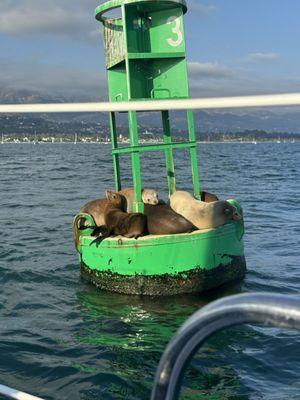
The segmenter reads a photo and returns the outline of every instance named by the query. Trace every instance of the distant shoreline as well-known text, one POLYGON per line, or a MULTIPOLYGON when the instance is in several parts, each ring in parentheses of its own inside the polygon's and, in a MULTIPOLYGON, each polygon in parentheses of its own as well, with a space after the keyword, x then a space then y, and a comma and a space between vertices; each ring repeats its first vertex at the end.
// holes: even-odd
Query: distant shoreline
MULTIPOLYGON (((36 141, 38 142, 30 141, 22 141, 14 140, 12 141, 8 141, 0 142, 0 145, 11 144, 15 144, 36 145, 36 144, 40 145, 51 144, 55 145, 60 144, 86 145, 89 144, 106 145, 110 145, 112 142, 94 141, 80 141, 76 142, 66 141, 60 141, 58 140, 53 142, 49 141, 36 141)), ((250 144, 257 145, 261 143, 271 143, 284 144, 289 143, 291 144, 300 142, 300 137, 299 140, 259 140, 257 141, 245 140, 237 141, 239 140, 212 141, 197 141, 197 144, 250 144)), ((164 142, 158 141, 153 141, 149 142, 143 142, 140 144, 158 144, 164 142)), ((119 145, 129 145, 129 142, 118 142, 119 145)))

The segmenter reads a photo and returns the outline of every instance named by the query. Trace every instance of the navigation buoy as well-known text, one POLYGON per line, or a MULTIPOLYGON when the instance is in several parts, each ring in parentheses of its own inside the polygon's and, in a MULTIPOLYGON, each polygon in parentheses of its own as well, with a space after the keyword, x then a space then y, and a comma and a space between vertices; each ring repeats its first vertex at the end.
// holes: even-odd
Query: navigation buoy
MULTIPOLYGON (((99 288, 120 293, 143 295, 175 295, 184 293, 201 292, 244 277, 246 269, 243 244, 244 226, 243 218, 232 220, 221 226, 211 229, 194 231, 189 233, 145 236, 135 239, 128 239, 122 236, 106 238, 97 242, 92 234, 96 225, 92 217, 86 214, 78 214, 73 223, 82 272, 99 288)), ((109 96, 111 102, 142 100, 146 101, 166 99, 184 99, 189 97, 184 27, 184 18, 187 8, 184 0, 110 0, 96 8, 96 17, 103 25, 109 96), (121 16, 107 16, 109 12, 116 9, 121 16)), ((110 125, 115 184, 116 192, 122 190, 119 159, 122 154, 130 154, 131 158, 134 192, 133 211, 143 213, 142 184, 140 157, 145 152, 161 151, 165 154, 166 164, 166 179, 170 196, 176 191, 175 171, 173 157, 173 149, 188 149, 190 153, 194 198, 201 200, 197 159, 195 130, 193 112, 188 109, 187 114, 188 140, 185 142, 173 142, 171 136, 169 111, 161 111, 163 134, 163 143, 140 145, 136 111, 128 111, 128 122, 130 145, 126 147, 119 147, 115 113, 110 112, 110 125)), ((234 200, 228 200, 242 216, 241 206, 234 200)))

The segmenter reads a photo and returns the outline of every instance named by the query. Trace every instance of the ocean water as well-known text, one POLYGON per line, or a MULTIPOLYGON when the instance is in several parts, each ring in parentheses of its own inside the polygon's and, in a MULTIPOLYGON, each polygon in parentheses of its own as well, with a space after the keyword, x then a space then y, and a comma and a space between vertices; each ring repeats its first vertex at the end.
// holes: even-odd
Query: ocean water
MULTIPOLYGON (((240 201, 244 209, 246 227, 245 244, 248 272, 245 281, 201 295, 190 295, 167 298, 141 298, 101 292, 81 278, 78 261, 71 238, 71 220, 85 202, 103 196, 105 190, 113 187, 113 173, 109 146, 94 144, 8 144, 0 145, 0 218, 1 224, 0 259, 0 383, 49 399, 126 399, 137 400, 149 398, 156 368, 163 350, 179 326, 194 312, 209 302, 230 294, 257 291, 298 294, 300 287, 300 143, 259 143, 255 144, 199 144, 198 150, 202 188, 212 191, 224 199, 233 197, 240 201)), ((194 359, 185 379, 183 399, 300 399, 300 333, 251 325, 225 331, 211 339, 194 359)), ((142 168, 144 186, 156 188, 162 197, 166 197, 165 186, 164 160, 161 155, 148 154, 143 159, 142 168)), ((190 190, 191 184, 188 154, 178 150, 175 154, 178 188, 190 190)), ((124 185, 130 185, 130 167, 126 157, 122 165, 124 185)))

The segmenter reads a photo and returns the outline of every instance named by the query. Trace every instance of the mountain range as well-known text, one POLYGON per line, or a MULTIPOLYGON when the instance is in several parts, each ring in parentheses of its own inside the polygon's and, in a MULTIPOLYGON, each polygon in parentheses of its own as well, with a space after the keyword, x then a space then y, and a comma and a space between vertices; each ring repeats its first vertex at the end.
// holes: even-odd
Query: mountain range
MULTIPOLYGON (((204 111, 195 111, 195 119, 196 131, 201 132, 211 133, 218 132, 238 132, 248 130, 263 130, 266 132, 271 132, 300 134, 300 113, 299 108, 274 109, 246 109, 242 110, 204 111)), ((0 88, 0 104, 21 104, 44 103, 55 103, 97 101, 95 98, 74 98, 50 95, 46 93, 42 93, 25 90, 15 90, 4 88, 0 88)), ((77 124, 99 124, 106 127, 108 123, 108 118, 106 114, 102 113, 91 113, 89 114, 59 114, 27 115, 26 120, 44 121, 48 123, 71 123, 73 126, 77 124)), ((139 113, 139 124, 145 129, 153 127, 157 128, 161 126, 161 121, 159 113, 149 113, 139 113)), ((186 120, 185 113, 180 111, 171 112, 171 127, 178 132, 186 130, 186 120)), ((119 114, 118 123, 124 127, 127 125, 126 114, 119 114)), ((9 122, 13 124, 16 120, 12 115, 9 122)), ((3 117, 0 116, 0 122, 3 117)))

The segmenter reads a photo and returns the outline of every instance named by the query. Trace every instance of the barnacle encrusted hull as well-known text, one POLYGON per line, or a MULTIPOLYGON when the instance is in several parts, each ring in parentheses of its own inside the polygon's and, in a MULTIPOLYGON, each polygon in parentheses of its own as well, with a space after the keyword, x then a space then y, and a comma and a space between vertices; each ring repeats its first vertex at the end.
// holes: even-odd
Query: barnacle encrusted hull
POLYGON ((83 263, 81 265, 81 269, 83 277, 89 280, 100 289, 120 293, 134 295, 159 296, 170 296, 188 293, 198 293, 212 289, 232 281, 244 279, 246 271, 246 264, 244 256, 233 256, 231 262, 226 265, 221 265, 211 270, 204 270, 200 268, 195 269, 172 275, 167 274, 163 275, 152 275, 148 276, 140 275, 129 276, 123 275, 109 271, 104 271, 100 272, 96 270, 92 270, 83 263))
POLYGON ((244 227, 243 220, 232 222, 218 228, 202 231, 197 231, 187 234, 183 234, 160 236, 146 236, 137 240, 120 237, 113 237, 106 239, 99 243, 94 242, 94 237, 84 234, 80 236, 78 248, 80 259, 81 268, 85 276, 100 288, 114 292, 144 295, 172 295, 205 291, 221 285, 228 282, 243 278, 246 270, 243 242, 244 227))

